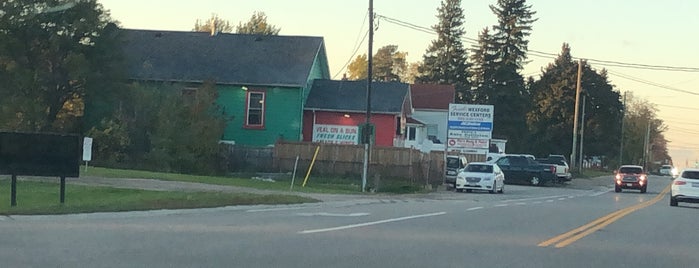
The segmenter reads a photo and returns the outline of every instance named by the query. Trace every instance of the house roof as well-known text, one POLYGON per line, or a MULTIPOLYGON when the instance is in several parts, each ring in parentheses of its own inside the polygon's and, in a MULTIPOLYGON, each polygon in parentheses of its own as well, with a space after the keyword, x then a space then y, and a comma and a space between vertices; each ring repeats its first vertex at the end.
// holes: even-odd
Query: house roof
POLYGON ((414 109, 428 109, 449 110, 449 104, 454 102, 455 96, 455 89, 453 85, 422 84, 414 84, 409 86, 411 90, 412 104, 414 109))
POLYGON ((140 80, 198 82, 212 79, 217 83, 225 84, 305 87, 316 56, 325 57, 324 41, 322 37, 231 34, 221 33, 215 35, 205 32, 164 31, 123 29, 122 35, 125 41, 124 48, 130 78, 140 80))
MULTIPOLYGON (((306 110, 320 110, 333 111, 356 112, 366 111, 367 84, 366 80, 353 81, 341 80, 331 80, 317 79, 313 82, 305 107, 306 110)), ((408 97, 409 91, 409 85, 404 83, 394 82, 372 82, 371 109, 372 113, 381 113, 398 114, 402 112, 403 104, 408 97)))

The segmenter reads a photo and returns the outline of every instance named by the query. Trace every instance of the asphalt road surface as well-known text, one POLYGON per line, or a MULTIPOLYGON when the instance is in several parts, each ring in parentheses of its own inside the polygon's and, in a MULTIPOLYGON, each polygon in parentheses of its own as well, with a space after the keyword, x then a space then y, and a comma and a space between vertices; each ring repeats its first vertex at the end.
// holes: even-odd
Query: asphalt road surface
POLYGON ((699 233, 696 226, 699 221, 699 205, 681 203, 679 207, 670 207, 667 191, 671 178, 651 176, 647 194, 632 190, 615 193, 608 188, 582 190, 566 188, 517 186, 507 185, 504 194, 442 192, 434 195, 349 199, 312 204, 277 206, 245 206, 210 209, 88 214, 53 216, 22 216, 0 217, 0 266, 5 267, 446 267, 699 267, 699 233))

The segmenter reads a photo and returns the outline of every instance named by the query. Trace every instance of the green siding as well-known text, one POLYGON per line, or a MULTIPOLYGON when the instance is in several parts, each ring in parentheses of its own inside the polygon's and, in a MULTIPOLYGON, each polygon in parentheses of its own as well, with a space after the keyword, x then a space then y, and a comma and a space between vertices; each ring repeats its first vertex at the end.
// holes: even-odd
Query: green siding
POLYGON ((292 88, 270 87, 264 88, 266 93, 265 98, 265 116, 264 129, 244 129, 246 93, 241 86, 219 86, 218 90, 219 94, 218 103, 223 106, 227 116, 233 116, 232 120, 228 122, 224 135, 223 140, 232 140, 237 144, 255 146, 264 146, 274 144, 281 135, 286 140, 301 141, 302 109, 301 88, 292 88))
POLYGON ((303 89, 304 97, 304 103, 308 96, 313 80, 318 79, 330 79, 329 69, 326 55, 325 54, 324 48, 320 48, 319 55, 316 56, 312 66, 311 71, 308 78, 306 87, 303 89))

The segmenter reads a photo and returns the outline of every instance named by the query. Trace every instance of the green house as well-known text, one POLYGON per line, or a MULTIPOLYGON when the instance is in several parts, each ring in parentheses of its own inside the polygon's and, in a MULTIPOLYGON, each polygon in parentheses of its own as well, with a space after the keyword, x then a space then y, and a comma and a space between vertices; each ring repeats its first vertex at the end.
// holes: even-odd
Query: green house
MULTIPOLYGON (((143 30, 123 30, 125 44, 124 49, 128 64, 130 78, 135 81, 150 82, 169 82, 187 85, 197 85, 207 81, 213 81, 217 86, 219 95, 218 102, 232 119, 228 124, 222 141, 239 145, 258 146, 272 145, 279 139, 302 141, 303 108, 313 79, 329 79, 329 70, 323 37, 255 35, 194 32, 143 30)), ((194 86, 182 90, 190 90, 194 86)))

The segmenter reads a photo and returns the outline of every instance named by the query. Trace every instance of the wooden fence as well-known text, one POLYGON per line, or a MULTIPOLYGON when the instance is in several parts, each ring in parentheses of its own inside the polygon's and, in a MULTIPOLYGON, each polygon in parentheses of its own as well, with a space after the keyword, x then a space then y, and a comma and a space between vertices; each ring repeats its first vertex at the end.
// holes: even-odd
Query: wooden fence
MULTIPOLYGON (((300 142, 282 142, 276 144, 274 148, 274 168, 279 172, 292 172, 297 158, 299 158, 297 172, 305 173, 308 169, 316 149, 319 149, 311 174, 314 175, 343 177, 347 178, 354 177, 361 177, 363 172, 364 154, 364 145, 343 145, 300 142)), ((372 147, 368 178, 374 178, 378 175, 382 178, 406 180, 413 183, 422 184, 440 184, 444 178, 444 152, 423 153, 415 149, 390 147, 372 147)))

